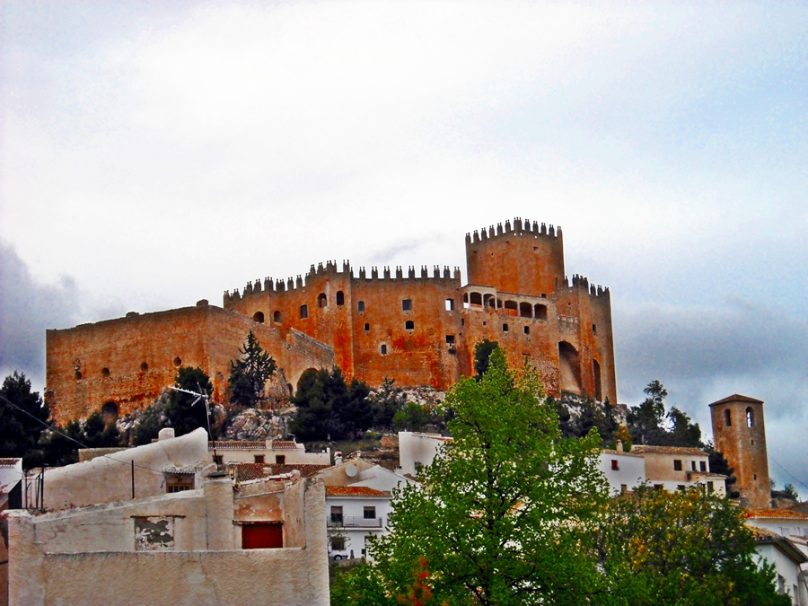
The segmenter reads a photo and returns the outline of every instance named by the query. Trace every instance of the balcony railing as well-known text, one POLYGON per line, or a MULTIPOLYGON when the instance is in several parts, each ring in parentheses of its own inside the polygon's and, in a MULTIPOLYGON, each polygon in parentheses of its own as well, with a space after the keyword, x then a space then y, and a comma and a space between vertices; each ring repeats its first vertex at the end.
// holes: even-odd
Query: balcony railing
POLYGON ((344 516, 340 517, 333 517, 328 520, 328 526, 331 527, 356 528, 382 528, 382 518, 367 518, 360 516, 344 516))

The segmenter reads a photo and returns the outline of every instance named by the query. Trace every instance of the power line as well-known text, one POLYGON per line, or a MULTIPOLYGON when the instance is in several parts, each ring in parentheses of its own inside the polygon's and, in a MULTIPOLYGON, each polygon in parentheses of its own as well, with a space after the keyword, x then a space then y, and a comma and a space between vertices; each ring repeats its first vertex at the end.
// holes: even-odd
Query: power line
POLYGON ((798 478, 790 471, 784 466, 772 457, 772 459, 778 467, 779 467, 788 475, 798 484, 804 488, 808 490, 808 483, 804 482, 798 478))
MULTIPOLYGON (((92 448, 78 440, 52 426, 31 414, 27 411, 13 403, 0 393, 0 399, 15 409, 41 424, 46 428, 55 433, 86 449, 92 448)), ((156 469, 136 463, 132 459, 123 461, 115 458, 112 455, 104 454, 97 458, 105 458, 120 464, 129 465, 133 465, 139 469, 145 470, 158 475, 164 475, 165 471, 156 469)))

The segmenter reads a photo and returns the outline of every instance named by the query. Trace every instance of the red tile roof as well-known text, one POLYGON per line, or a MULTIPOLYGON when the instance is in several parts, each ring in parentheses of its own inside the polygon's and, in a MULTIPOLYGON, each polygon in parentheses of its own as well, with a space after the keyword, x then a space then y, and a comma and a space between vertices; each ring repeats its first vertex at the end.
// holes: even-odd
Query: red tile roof
POLYGON ((293 450, 298 449, 296 443, 292 441, 276 440, 272 440, 271 445, 271 450, 287 449, 291 449, 293 450))
POLYGON ((391 493, 378 490, 363 486, 326 486, 326 496, 354 496, 359 497, 363 496, 384 497, 389 497, 391 493))
POLYGON ((748 509, 743 512, 743 517, 750 518, 792 519, 808 520, 808 514, 807 514, 789 509, 776 509, 766 508, 764 509, 748 509))
POLYGON ((760 400, 746 396, 738 394, 734 394, 732 395, 709 404, 709 406, 713 406, 733 402, 741 402, 763 404, 764 402, 760 400))
POLYGON ((706 452, 698 448, 688 447, 664 446, 648 445, 634 445, 631 450, 631 453, 638 454, 658 454, 681 455, 702 456, 706 457, 709 455, 706 452))

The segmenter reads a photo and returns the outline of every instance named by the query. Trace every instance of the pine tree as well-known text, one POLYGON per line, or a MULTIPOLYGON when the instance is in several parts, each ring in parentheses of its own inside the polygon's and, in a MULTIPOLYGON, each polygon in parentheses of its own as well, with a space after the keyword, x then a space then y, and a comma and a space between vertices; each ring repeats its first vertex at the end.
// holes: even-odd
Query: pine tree
POLYGON ((231 362, 231 369, 229 381, 230 402, 248 408, 257 407, 263 396, 265 384, 275 371, 276 364, 273 358, 263 349, 252 331, 247 334, 247 341, 239 351, 241 355, 240 359, 231 362))

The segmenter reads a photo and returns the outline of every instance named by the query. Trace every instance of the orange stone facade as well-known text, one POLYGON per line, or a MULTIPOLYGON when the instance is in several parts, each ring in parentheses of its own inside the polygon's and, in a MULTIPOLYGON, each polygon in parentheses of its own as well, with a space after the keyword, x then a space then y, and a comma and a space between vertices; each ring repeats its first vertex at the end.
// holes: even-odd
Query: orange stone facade
POLYGON ((178 366, 201 366, 212 378, 218 399, 223 399, 229 365, 251 328, 293 386, 304 369, 338 365, 347 378, 358 378, 376 387, 388 376, 400 386, 428 385, 445 391, 461 377, 473 374, 473 347, 484 338, 498 342, 513 367, 521 367, 525 359, 537 368, 550 395, 565 391, 617 403, 609 289, 590 285, 586 278, 576 275, 569 281, 565 274, 561 229, 518 218, 465 236, 469 283, 462 285, 459 268, 359 268, 355 275, 348 262, 314 265, 306 275, 277 281, 268 278, 224 294, 223 309, 207 305, 129 317, 47 333, 47 394, 58 421, 85 416, 110 401, 123 412, 149 404, 164 387, 172 383, 178 366))
POLYGON ((571 281, 565 278, 562 230, 520 218, 466 235, 466 253, 469 281, 462 286, 459 268, 370 268, 359 268, 356 276, 348 262, 313 265, 305 276, 276 281, 269 278, 249 284, 244 289, 225 293, 223 307, 271 325, 282 333, 295 329, 331 346, 345 375, 378 385, 388 376, 401 386, 427 385, 446 390, 462 376, 472 375, 474 346, 485 338, 499 342, 512 366, 521 367, 525 358, 539 370, 548 392, 554 396, 567 391, 601 400, 617 401, 609 289, 590 285, 586 278, 575 275, 571 281))
POLYGON ((771 492, 762 401, 746 396, 736 394, 710 404, 711 419, 715 449, 722 453, 733 470, 736 480, 734 487, 739 492, 743 506, 750 508, 771 508, 771 492))
POLYGON ((197 306, 145 314, 130 313, 123 318, 82 325, 67 330, 48 330, 46 334, 46 398, 54 418, 60 425, 72 419, 82 418, 109 405, 122 415, 149 406, 166 387, 173 384, 179 366, 201 367, 210 377, 214 388, 213 401, 224 402, 230 361, 239 357, 239 349, 252 329, 263 348, 270 352, 282 370, 277 377, 294 384, 305 369, 331 367, 336 360, 331 348, 297 331, 283 331, 256 323, 250 318, 200 301, 197 306))

